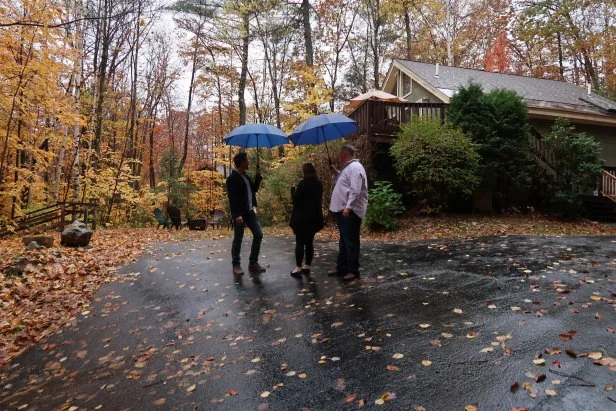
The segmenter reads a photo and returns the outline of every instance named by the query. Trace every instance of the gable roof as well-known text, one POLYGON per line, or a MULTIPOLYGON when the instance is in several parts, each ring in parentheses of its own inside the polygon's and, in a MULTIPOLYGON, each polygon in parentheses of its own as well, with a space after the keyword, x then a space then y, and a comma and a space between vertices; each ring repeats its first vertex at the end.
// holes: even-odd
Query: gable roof
POLYGON ((610 100, 595 93, 588 94, 586 90, 574 84, 556 80, 551 80, 470 69, 439 65, 439 77, 435 76, 436 64, 397 59, 393 61, 416 75, 431 86, 448 97, 452 97, 460 87, 467 86, 470 81, 481 85, 486 92, 499 88, 509 89, 514 91, 526 100, 529 106, 574 110, 606 114, 616 114, 616 102, 610 100))

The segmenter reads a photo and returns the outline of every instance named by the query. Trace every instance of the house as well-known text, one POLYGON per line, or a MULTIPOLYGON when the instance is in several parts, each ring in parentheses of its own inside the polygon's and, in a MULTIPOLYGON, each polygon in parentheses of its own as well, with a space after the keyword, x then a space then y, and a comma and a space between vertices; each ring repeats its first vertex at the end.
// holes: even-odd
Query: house
POLYGON ((360 124, 360 133, 365 134, 372 143, 389 143, 399 128, 399 124, 409 121, 415 116, 425 116, 445 118, 447 105, 452 97, 460 87, 466 86, 471 82, 481 85, 486 93, 497 88, 512 89, 526 101, 532 130, 533 149, 537 161, 545 167, 549 169, 550 153, 543 149, 542 137, 548 133, 555 119, 560 117, 567 118, 579 130, 593 136, 600 144, 605 164, 604 181, 601 187, 614 187, 613 192, 600 192, 616 201, 616 103, 593 92, 570 83, 554 80, 550 80, 471 69, 453 67, 407 60, 395 59, 392 64, 382 86, 382 90, 404 99, 409 103, 393 103, 367 100, 348 115, 360 124))

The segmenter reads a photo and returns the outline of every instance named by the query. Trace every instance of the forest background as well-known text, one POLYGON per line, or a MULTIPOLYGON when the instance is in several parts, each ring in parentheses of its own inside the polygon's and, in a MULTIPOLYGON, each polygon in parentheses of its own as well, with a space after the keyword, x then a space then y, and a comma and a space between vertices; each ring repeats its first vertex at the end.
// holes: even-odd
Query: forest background
MULTIPOLYGON (((163 207, 171 198, 181 204, 183 215, 194 216, 225 208, 224 179, 236 149, 223 145, 222 137, 235 127, 250 121, 273 124, 288 132, 312 114, 342 109, 347 99, 370 89, 378 89, 393 57, 514 74, 562 80, 585 86, 610 98, 616 97, 616 0, 556 0, 534 1, 502 0, 315 0, 222 0, 218 1, 92 0, 7 0, 0 7, 0 221, 6 223, 32 209, 64 201, 99 203, 98 221, 110 225, 143 225, 152 220, 152 208, 163 207)), ((299 167, 304 159, 323 160, 323 150, 287 147, 260 153, 267 173, 278 173, 286 177, 274 179, 263 199, 269 204, 287 204, 288 184, 298 177, 299 167), (278 170, 284 165, 292 164, 296 174, 278 170)))

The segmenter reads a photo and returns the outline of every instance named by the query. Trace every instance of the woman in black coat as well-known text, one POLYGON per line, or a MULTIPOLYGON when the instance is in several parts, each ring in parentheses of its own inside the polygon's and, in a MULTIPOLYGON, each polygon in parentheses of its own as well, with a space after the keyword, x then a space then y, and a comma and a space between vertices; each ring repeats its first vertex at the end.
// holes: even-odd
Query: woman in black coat
POLYGON ((297 278, 301 277, 301 273, 310 273, 310 268, 314 254, 314 250, 313 241, 316 233, 322 229, 324 224, 322 205, 323 186, 316 176, 316 170, 313 164, 307 163, 302 166, 303 178, 297 185, 297 187, 293 186, 291 191, 293 208, 289 225, 291 226, 296 237, 296 246, 295 250, 296 266, 291 275, 297 278), (305 264, 302 269, 302 264, 304 256, 305 251, 305 264))

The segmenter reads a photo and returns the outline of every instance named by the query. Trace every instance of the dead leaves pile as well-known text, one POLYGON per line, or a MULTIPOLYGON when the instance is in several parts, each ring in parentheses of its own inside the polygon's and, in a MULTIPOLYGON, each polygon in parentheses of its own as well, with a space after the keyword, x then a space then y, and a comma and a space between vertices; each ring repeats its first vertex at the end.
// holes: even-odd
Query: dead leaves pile
MULTIPOLYGON (((92 248, 76 249, 59 246, 55 248, 26 252, 20 238, 14 238, 3 241, 0 245, 0 367, 4 366, 33 344, 55 332, 64 325, 75 320, 77 314, 88 315, 88 305, 101 284, 114 280, 113 274, 116 268, 138 257, 149 243, 161 241, 181 240, 180 234, 169 230, 142 229, 138 230, 118 230, 99 230, 94 233, 91 243, 92 248), (15 275, 15 264, 22 275, 15 275)), ((215 230, 204 232, 211 237, 224 234, 215 230)), ((196 235, 204 236, 203 231, 196 235)))

